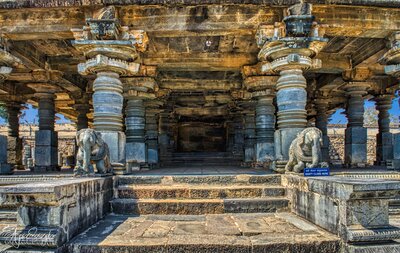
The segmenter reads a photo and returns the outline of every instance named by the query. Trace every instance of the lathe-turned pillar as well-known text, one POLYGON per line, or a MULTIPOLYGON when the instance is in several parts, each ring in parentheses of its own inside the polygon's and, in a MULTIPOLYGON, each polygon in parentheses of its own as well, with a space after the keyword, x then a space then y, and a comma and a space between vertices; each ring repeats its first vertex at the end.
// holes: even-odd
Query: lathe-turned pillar
POLYGON ((158 106, 157 101, 149 101, 146 103, 145 122, 145 132, 147 148, 147 158, 146 162, 149 168, 154 168, 158 167, 159 161, 159 153, 158 132, 159 110, 158 106))
POLYGON ((364 118, 364 98, 363 96, 367 94, 367 90, 370 83, 364 82, 349 82, 345 88, 348 99, 346 110, 346 114, 348 121, 347 127, 345 131, 345 164, 352 167, 364 167, 367 162, 367 129, 363 126, 364 118))
POLYGON ((307 113, 306 109, 307 95, 306 87, 307 83, 302 71, 322 66, 321 62, 313 59, 328 41, 318 29, 318 24, 314 22, 315 18, 311 13, 312 8, 310 4, 301 2, 287 9, 288 16, 284 18, 282 23, 275 23, 275 27, 267 26, 261 26, 257 33, 257 43, 260 48, 258 59, 263 62, 262 69, 264 73, 279 74, 279 78, 276 84, 277 122, 277 129, 275 133, 275 156, 276 160, 274 169, 279 172, 283 172, 289 158, 289 148, 292 142, 296 137, 307 125, 307 113))
POLYGON ((386 165, 386 162, 393 159, 393 136, 390 132, 390 115, 389 111, 392 105, 391 95, 387 94, 383 95, 380 95, 375 98, 376 104, 376 108, 378 111, 378 123, 379 131, 376 137, 377 142, 376 151, 376 164, 381 165, 386 165))
POLYGON ((144 105, 143 98, 135 97, 127 98, 126 113, 125 123, 126 127, 126 136, 127 140, 126 147, 126 160, 128 164, 128 173, 132 170, 140 170, 140 165, 146 162, 147 151, 145 139, 145 109, 144 105))
POLYGON ((121 77, 131 76, 136 75, 139 71, 140 64, 136 62, 138 58, 140 50, 145 50, 147 38, 143 31, 130 31, 129 27, 120 25, 120 21, 117 19, 118 13, 114 6, 108 6, 96 12, 92 18, 86 19, 87 26, 82 29, 72 29, 75 39, 72 43, 74 47, 85 55, 87 61, 78 65, 78 72, 83 75, 96 74, 96 78, 93 84, 93 97, 94 121, 93 125, 95 130, 101 133, 103 140, 108 144, 110 151, 110 160, 116 174, 126 173, 125 160, 125 150, 126 138, 123 129, 123 94, 124 88, 121 81, 121 77))
POLYGON ((87 114, 89 113, 90 109, 90 107, 88 103, 83 103, 85 104, 75 104, 73 107, 77 112, 78 113, 76 125, 77 127, 77 131, 84 129, 89 127, 87 114))
MULTIPOLYGON (((385 73, 394 76, 400 80, 400 32, 398 31, 392 34, 389 39, 391 43, 391 47, 380 60, 381 64, 385 65, 385 73)), ((393 134, 393 153, 392 168, 396 169, 400 169, 400 133, 395 133, 397 134, 393 134)), ((400 106, 400 99, 399 104, 400 106)))
MULTIPOLYGON (((255 118, 256 124, 255 132, 256 136, 255 151, 255 158, 258 164, 268 162, 272 163, 275 159, 274 137, 275 127, 275 107, 273 103, 275 96, 275 87, 278 77, 276 76, 248 76, 244 81, 244 86, 247 91, 248 96, 255 100, 255 118)), ((244 76, 248 72, 252 72, 244 69, 243 72, 244 76)), ((247 68, 250 69, 251 65, 247 68)))
POLYGON ((256 133, 255 128, 256 128, 255 121, 255 116, 254 112, 247 112, 243 115, 244 125, 244 160, 245 164, 249 165, 254 162, 256 157, 255 154, 256 133))
POLYGON ((15 169, 23 169, 22 160, 22 141, 19 135, 19 118, 21 111, 21 107, 22 109, 21 103, 10 102, 6 105, 8 121, 7 152, 7 162, 15 169))
POLYGON ((326 96, 321 96, 316 98, 315 104, 317 113, 316 115, 315 126, 319 129, 320 129, 323 135, 322 140, 323 138, 323 143, 321 147, 321 149, 322 161, 326 162, 330 162, 329 151, 329 147, 330 143, 328 135, 328 131, 327 127, 328 123, 329 115, 328 111, 329 107, 329 100, 330 98, 326 96))

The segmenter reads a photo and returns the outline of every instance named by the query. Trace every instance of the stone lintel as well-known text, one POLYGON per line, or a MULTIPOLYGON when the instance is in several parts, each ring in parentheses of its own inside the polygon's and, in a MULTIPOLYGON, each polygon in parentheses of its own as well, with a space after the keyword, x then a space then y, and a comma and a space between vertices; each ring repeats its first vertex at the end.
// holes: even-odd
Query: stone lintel
POLYGON ((273 92, 277 82, 279 76, 250 76, 246 78, 245 78, 243 82, 243 87, 248 91, 254 92, 252 91, 272 90, 270 91, 273 92))
POLYGON ((55 93, 58 92, 62 91, 61 90, 59 87, 52 85, 54 84, 46 83, 39 82, 37 83, 30 83, 29 82, 28 87, 33 89, 36 91, 35 96, 38 97, 42 96, 43 93, 43 96, 47 96, 47 95, 44 94, 52 95, 55 97, 55 93))
POLYGON ((373 73, 372 72, 369 68, 365 67, 357 67, 359 68, 355 68, 343 71, 343 73, 342 75, 344 80, 347 81, 365 81, 371 78, 373 73))

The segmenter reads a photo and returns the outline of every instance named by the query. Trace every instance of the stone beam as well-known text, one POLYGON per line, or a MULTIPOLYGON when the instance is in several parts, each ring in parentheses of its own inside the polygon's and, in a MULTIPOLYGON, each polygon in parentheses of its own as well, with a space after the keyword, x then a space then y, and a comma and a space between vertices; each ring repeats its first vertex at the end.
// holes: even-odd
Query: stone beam
POLYGON ((166 80, 160 80, 160 88, 164 89, 177 90, 219 90, 228 91, 234 89, 241 89, 241 83, 237 81, 214 80, 206 80, 186 79, 170 79, 166 80))
MULTIPOLYGON (((274 24, 282 19, 282 7, 272 8, 268 5, 231 5, 223 6, 219 5, 174 7, 163 5, 140 5, 120 6, 121 21, 123 25, 130 24, 132 29, 145 30, 150 34, 162 31, 165 36, 172 36, 207 31, 211 34, 255 30, 261 24, 274 24)), ((73 39, 71 28, 80 28, 85 24, 83 18, 86 14, 84 8, 51 8, 47 9, 30 9, 0 10, 0 32, 13 40, 52 39, 73 39)), ((352 6, 318 5, 313 5, 313 13, 322 25, 326 26, 326 36, 338 36, 384 38, 391 32, 400 29, 400 8, 379 8, 352 6)))
POLYGON ((257 58, 255 54, 241 53, 169 53, 165 54, 161 52, 151 53, 145 54, 143 61, 147 65, 157 65, 159 70, 183 70, 187 71, 194 70, 239 70, 242 66, 255 64, 257 62, 257 58))

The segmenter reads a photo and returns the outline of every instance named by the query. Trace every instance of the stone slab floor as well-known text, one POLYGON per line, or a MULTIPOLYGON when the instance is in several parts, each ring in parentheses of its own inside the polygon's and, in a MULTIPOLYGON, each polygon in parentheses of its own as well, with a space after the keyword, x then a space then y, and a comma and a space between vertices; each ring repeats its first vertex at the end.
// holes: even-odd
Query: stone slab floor
POLYGON ((257 214, 225 214, 203 215, 144 215, 135 217, 111 215, 99 222, 77 237, 67 246, 70 252, 96 253, 100 252, 104 253, 131 252, 139 253, 164 252, 184 253, 195 252, 209 253, 226 252, 268 252, 325 253, 339 252, 339 239, 291 213, 257 214))

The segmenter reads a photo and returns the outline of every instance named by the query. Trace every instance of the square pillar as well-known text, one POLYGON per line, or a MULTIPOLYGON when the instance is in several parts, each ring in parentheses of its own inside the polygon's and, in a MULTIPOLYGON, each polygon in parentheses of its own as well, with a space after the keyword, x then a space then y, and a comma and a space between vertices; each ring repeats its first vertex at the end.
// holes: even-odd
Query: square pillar
POLYGON ((19 135, 19 117, 21 109, 22 108, 21 103, 9 102, 7 104, 8 128, 8 135, 7 154, 8 152, 7 160, 10 165, 15 169, 23 169, 22 160, 22 141, 19 135))

